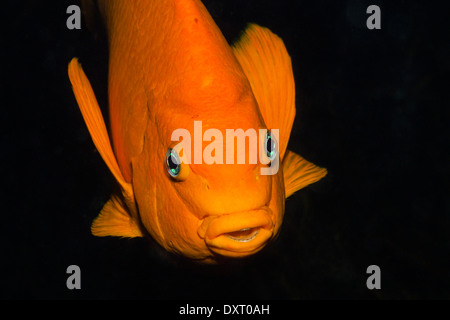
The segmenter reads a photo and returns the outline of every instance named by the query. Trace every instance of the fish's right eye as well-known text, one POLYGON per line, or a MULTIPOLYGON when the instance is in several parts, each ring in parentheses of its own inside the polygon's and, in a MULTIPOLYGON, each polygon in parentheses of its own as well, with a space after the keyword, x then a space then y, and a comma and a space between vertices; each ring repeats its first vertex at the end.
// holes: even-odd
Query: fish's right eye
POLYGON ((175 178, 180 174, 181 166, 181 162, 178 153, 173 149, 171 148, 170 147, 166 153, 165 160, 166 167, 168 172, 171 176, 175 178))
POLYGON ((177 181, 183 181, 187 179, 190 173, 190 165, 185 162, 186 160, 180 155, 178 151, 173 148, 169 148, 166 153, 165 158, 165 167, 167 171, 172 178, 177 181), (183 162, 182 159, 183 158, 183 162))

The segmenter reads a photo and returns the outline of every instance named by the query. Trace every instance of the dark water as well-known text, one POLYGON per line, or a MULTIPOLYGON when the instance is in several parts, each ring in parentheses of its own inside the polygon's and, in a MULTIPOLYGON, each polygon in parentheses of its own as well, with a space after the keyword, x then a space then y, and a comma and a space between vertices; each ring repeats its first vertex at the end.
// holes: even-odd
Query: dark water
POLYGON ((103 41, 94 39, 83 23, 82 30, 69 31, 66 27, 66 7, 79 2, 55 1, 52 5, 23 0, 7 2, 3 7, 1 82, 1 154, 2 174, 0 288, 0 298, 259 298, 290 299, 344 298, 387 299, 450 298, 450 179, 450 124, 449 119, 450 73, 450 42, 445 7, 416 1, 292 1, 204 1, 207 7, 229 41, 234 41, 247 22, 255 22, 269 28, 283 39, 292 58, 297 92, 297 113, 289 147, 309 160, 328 169, 329 175, 322 181, 298 192, 286 201, 286 215, 278 240, 259 254, 249 259, 220 266, 199 266, 170 256, 144 239, 123 240, 91 237, 89 227, 113 189, 114 181, 91 141, 72 92, 67 74, 67 64, 73 56, 79 57, 101 104, 106 102, 107 52, 103 41), (365 9, 371 4, 379 4, 382 14, 382 30, 367 30, 365 9), (80 266, 82 289, 70 291, 66 287, 66 268, 73 264, 80 266), (374 264, 381 267, 381 290, 368 290, 366 268, 374 264))

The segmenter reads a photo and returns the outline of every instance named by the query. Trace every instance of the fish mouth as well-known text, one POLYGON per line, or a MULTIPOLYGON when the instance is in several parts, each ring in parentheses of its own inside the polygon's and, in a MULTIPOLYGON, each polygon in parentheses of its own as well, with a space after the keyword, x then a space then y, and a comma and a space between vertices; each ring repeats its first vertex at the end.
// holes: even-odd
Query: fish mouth
POLYGON ((245 228, 240 230, 223 234, 227 237, 235 241, 242 242, 248 242, 252 240, 257 236, 259 232, 259 228, 245 228))
POLYGON ((201 220, 198 231, 198 235, 204 240, 208 248, 213 252, 220 255, 230 257, 243 257, 255 253, 263 248, 267 242, 271 239, 273 232, 272 210, 266 206, 254 210, 225 214, 217 216, 208 216, 201 220))

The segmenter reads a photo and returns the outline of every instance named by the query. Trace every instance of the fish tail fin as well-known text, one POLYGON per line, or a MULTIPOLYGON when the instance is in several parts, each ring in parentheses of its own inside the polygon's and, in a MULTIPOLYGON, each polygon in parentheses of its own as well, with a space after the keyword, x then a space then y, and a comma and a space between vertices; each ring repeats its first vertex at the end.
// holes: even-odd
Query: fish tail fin
POLYGON ((287 198, 297 191, 321 179, 327 174, 327 169, 319 167, 306 160, 297 154, 289 150, 287 150, 285 157, 283 160, 283 170, 285 186, 285 197, 287 198))
POLYGON ((93 224, 92 231, 94 235, 104 236, 108 235, 115 236, 126 236, 131 237, 142 236, 138 228, 130 222, 132 218, 130 215, 136 212, 134 196, 133 190, 131 184, 124 179, 111 146, 109 136, 96 98, 89 81, 86 76, 77 58, 73 58, 69 64, 68 71, 69 76, 77 102, 94 144, 113 175, 119 184, 121 188, 122 197, 115 195, 106 203, 100 214, 93 224))
POLYGON ((233 51, 243 70, 248 79, 262 116, 268 129, 279 129, 279 149, 280 159, 282 159, 286 150, 296 111, 295 106, 295 86, 291 60, 289 55, 281 38, 274 34, 269 29, 253 24, 249 24, 239 41, 232 46, 233 51))
POLYGON ((126 204, 125 204, 123 199, 117 194, 113 194, 109 200, 104 206, 99 215, 93 222, 91 226, 91 233, 95 236, 103 237, 104 236, 110 236, 127 237, 131 238, 136 237, 143 237, 143 234, 140 228, 128 213, 126 204))

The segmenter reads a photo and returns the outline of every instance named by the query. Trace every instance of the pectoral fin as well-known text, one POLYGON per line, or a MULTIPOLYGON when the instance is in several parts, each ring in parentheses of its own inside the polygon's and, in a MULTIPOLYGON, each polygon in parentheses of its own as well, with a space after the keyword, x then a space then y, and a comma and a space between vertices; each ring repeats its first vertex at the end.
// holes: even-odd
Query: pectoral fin
POLYGON ((69 65, 69 77, 72 84, 74 93, 80 109, 93 141, 97 149, 110 170, 123 189, 127 189, 131 187, 125 180, 120 170, 115 156, 112 149, 110 141, 101 111, 90 83, 80 65, 77 58, 73 58, 69 65))
POLYGON ((319 180, 327 174, 327 170, 316 166, 293 152, 286 149, 295 116, 295 86, 290 58, 282 40, 268 29, 254 24, 250 24, 241 38, 233 47, 233 51, 249 81, 254 95, 257 101, 266 125, 271 129, 279 129, 280 135, 279 150, 283 165, 286 198, 298 190, 319 180))
POLYGON ((285 195, 287 199, 290 196, 295 192, 303 188, 312 183, 316 182, 322 178, 327 174, 327 170, 325 168, 321 168, 309 162, 300 156, 293 152, 289 150, 287 150, 285 157, 283 161, 283 168, 285 187, 285 195))
POLYGON ((111 146, 109 136, 97 101, 89 81, 75 57, 69 64, 68 72, 75 96, 93 141, 102 158, 119 184, 121 188, 123 199, 117 195, 113 195, 111 199, 106 203, 99 216, 94 222, 92 226, 92 234, 100 236, 116 236, 131 237, 142 236, 139 229, 133 222, 128 209, 134 205, 134 196, 132 186, 124 179, 111 146))
POLYGON ((295 87, 292 69, 291 60, 282 40, 268 29, 254 24, 250 24, 238 42, 233 45, 233 51, 242 68, 248 79, 264 120, 268 129, 279 129, 280 136, 279 149, 280 157, 282 160, 286 149, 295 116, 295 87))

